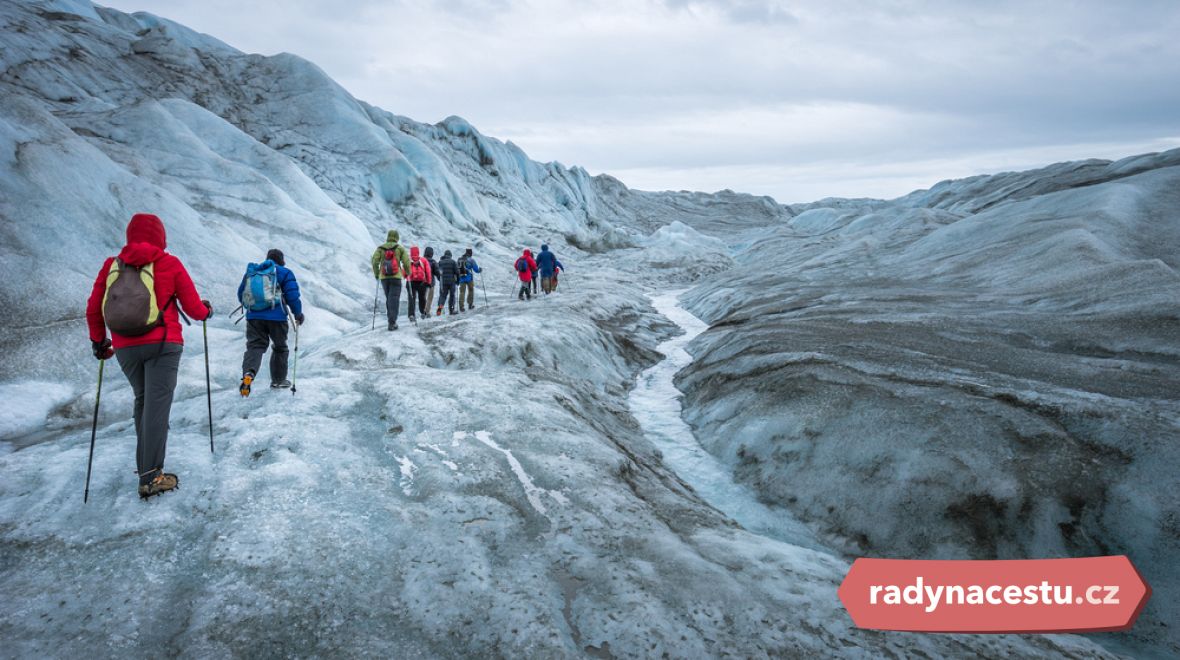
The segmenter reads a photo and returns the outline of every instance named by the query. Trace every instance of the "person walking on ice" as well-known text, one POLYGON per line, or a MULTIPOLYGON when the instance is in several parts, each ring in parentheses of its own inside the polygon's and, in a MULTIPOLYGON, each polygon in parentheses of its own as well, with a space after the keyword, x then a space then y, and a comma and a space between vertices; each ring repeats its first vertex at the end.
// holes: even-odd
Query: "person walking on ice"
POLYGON ((433 275, 429 261, 420 255, 418 246, 412 246, 410 250, 410 268, 409 272, 410 296, 408 303, 408 316, 411 321, 415 320, 415 309, 424 318, 429 316, 428 309, 427 294, 431 285, 433 275))
POLYGON ((432 246, 426 246, 424 253, 424 257, 428 263, 431 271, 431 278, 427 292, 426 299, 426 308, 427 312, 425 316, 429 317, 429 310, 433 308, 438 285, 440 284, 438 263, 434 258, 434 251, 432 246))
POLYGON ((532 296, 530 289, 533 279, 533 275, 537 269, 537 265, 533 258, 530 250, 526 248, 523 251, 522 256, 517 259, 514 264, 514 269, 517 273, 522 285, 518 296, 518 300, 523 300, 527 297, 530 301, 532 296))
POLYGON ((541 251, 537 256, 535 261, 539 270, 542 291, 547 295, 551 293, 556 288, 557 278, 557 271, 563 268, 553 252, 550 251, 548 245, 541 245, 541 251))
POLYGON ((272 388, 291 388, 291 382, 287 379, 289 351, 287 341, 289 331, 288 308, 297 325, 302 325, 304 319, 298 284, 293 272, 286 268, 284 254, 278 249, 270 249, 262 263, 248 265, 238 289, 238 298, 245 310, 246 326, 246 348, 242 365, 242 376, 239 388, 241 396, 248 397, 268 346, 272 349, 269 367, 272 388))
POLYGON ((463 312, 465 301, 467 309, 474 310, 474 282, 475 274, 482 271, 473 257, 473 249, 468 247, 463 255, 457 260, 459 289, 458 302, 459 312, 463 312))
POLYGON ((180 480, 176 474, 163 472, 170 413, 184 341, 179 319, 179 309, 200 322, 212 316, 212 305, 200 297, 186 269, 178 258, 166 252, 166 231, 159 217, 149 214, 134 214, 126 229, 127 242, 117 257, 108 258, 100 269, 87 304, 86 314, 93 353, 99 361, 115 357, 131 386, 134 396, 134 425, 137 439, 136 463, 139 480, 138 493, 142 500, 177 488, 180 480))
POLYGON ((388 230, 387 241, 378 246, 371 257, 371 264, 374 276, 380 282, 385 294, 388 330, 393 331, 397 329, 397 319, 399 311, 400 297, 404 279, 410 268, 409 256, 405 247, 399 244, 399 233, 395 230, 388 230))
POLYGON ((449 250, 446 250, 438 262, 439 278, 439 292, 436 316, 441 316, 445 304, 450 315, 455 314, 455 292, 458 275, 458 267, 449 250))

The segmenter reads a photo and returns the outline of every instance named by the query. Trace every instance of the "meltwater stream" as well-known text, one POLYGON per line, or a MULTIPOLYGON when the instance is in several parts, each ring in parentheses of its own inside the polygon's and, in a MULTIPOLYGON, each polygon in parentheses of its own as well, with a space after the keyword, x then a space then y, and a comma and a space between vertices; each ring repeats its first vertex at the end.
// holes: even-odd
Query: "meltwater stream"
POLYGON ((679 305, 681 290, 649 297, 657 311, 682 328, 685 333, 661 343, 656 349, 665 356, 660 362, 641 373, 629 397, 629 407, 647 436, 663 454, 664 463, 681 477, 707 502, 751 532, 796 545, 826 551, 808 528, 786 511, 772 508, 760 502, 749 488, 734 481, 728 468, 697 442, 690 428, 681 418, 681 392, 674 386, 674 375, 690 363, 692 358, 684 347, 694 338, 707 329, 707 325, 679 305))

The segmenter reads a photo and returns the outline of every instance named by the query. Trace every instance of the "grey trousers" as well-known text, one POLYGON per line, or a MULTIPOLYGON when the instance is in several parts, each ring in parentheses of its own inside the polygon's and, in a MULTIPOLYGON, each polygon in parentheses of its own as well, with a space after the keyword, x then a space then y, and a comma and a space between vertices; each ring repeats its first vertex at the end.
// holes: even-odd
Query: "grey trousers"
POLYGON ((459 293, 458 298, 460 311, 463 311, 465 303, 467 308, 474 309, 474 280, 470 282, 464 282, 459 284, 459 293))
POLYGON ((386 298, 386 302, 387 320, 389 325, 395 325, 399 314, 399 309, 401 293, 403 285, 403 280, 399 278, 380 279, 386 298))
POLYGON ((288 372, 288 356, 289 352, 287 341, 289 327, 287 322, 281 321, 250 319, 247 323, 246 333, 247 345, 243 360, 242 373, 251 372, 257 375, 261 365, 262 358, 269 347, 273 346, 269 367, 271 381, 275 383, 285 380, 288 372))
POLYGON ((137 469, 140 484, 148 484, 163 468, 169 425, 169 418, 182 350, 180 344, 164 343, 120 348, 116 350, 115 355, 133 390, 134 396, 134 419, 137 437, 137 469))

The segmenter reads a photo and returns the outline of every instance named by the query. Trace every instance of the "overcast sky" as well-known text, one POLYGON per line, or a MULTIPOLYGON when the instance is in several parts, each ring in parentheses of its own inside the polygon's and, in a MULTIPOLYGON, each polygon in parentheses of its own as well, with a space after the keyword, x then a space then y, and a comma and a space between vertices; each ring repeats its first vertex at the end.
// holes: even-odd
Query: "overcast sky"
POLYGON ((426 123, 460 115, 488 135, 517 143, 532 157, 613 174, 632 187, 651 189, 736 190, 771 195, 785 203, 831 196, 894 197, 943 179, 1089 157, 1111 158, 1180 146, 1180 1, 831 0, 436 0, 108 0, 100 3, 126 11, 145 10, 169 18, 251 53, 291 52, 313 61, 358 98, 426 123))

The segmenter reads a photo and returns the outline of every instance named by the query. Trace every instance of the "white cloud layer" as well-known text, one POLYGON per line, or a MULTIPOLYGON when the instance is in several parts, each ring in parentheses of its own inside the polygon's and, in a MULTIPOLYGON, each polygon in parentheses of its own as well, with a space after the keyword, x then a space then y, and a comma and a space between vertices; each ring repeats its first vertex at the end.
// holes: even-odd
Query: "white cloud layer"
POLYGON ((428 122, 459 114, 488 134, 514 141, 532 156, 610 173, 639 188, 712 190, 726 188, 773 195, 781 201, 804 201, 829 195, 892 197, 952 176, 1039 165, 1065 158, 1124 155, 1178 144, 1180 123, 1180 4, 1169 0, 1120 2, 957 1, 745 0, 436 1, 204 0, 107 0, 115 8, 159 13, 252 53, 294 52, 318 64, 355 95, 388 110, 428 122))

